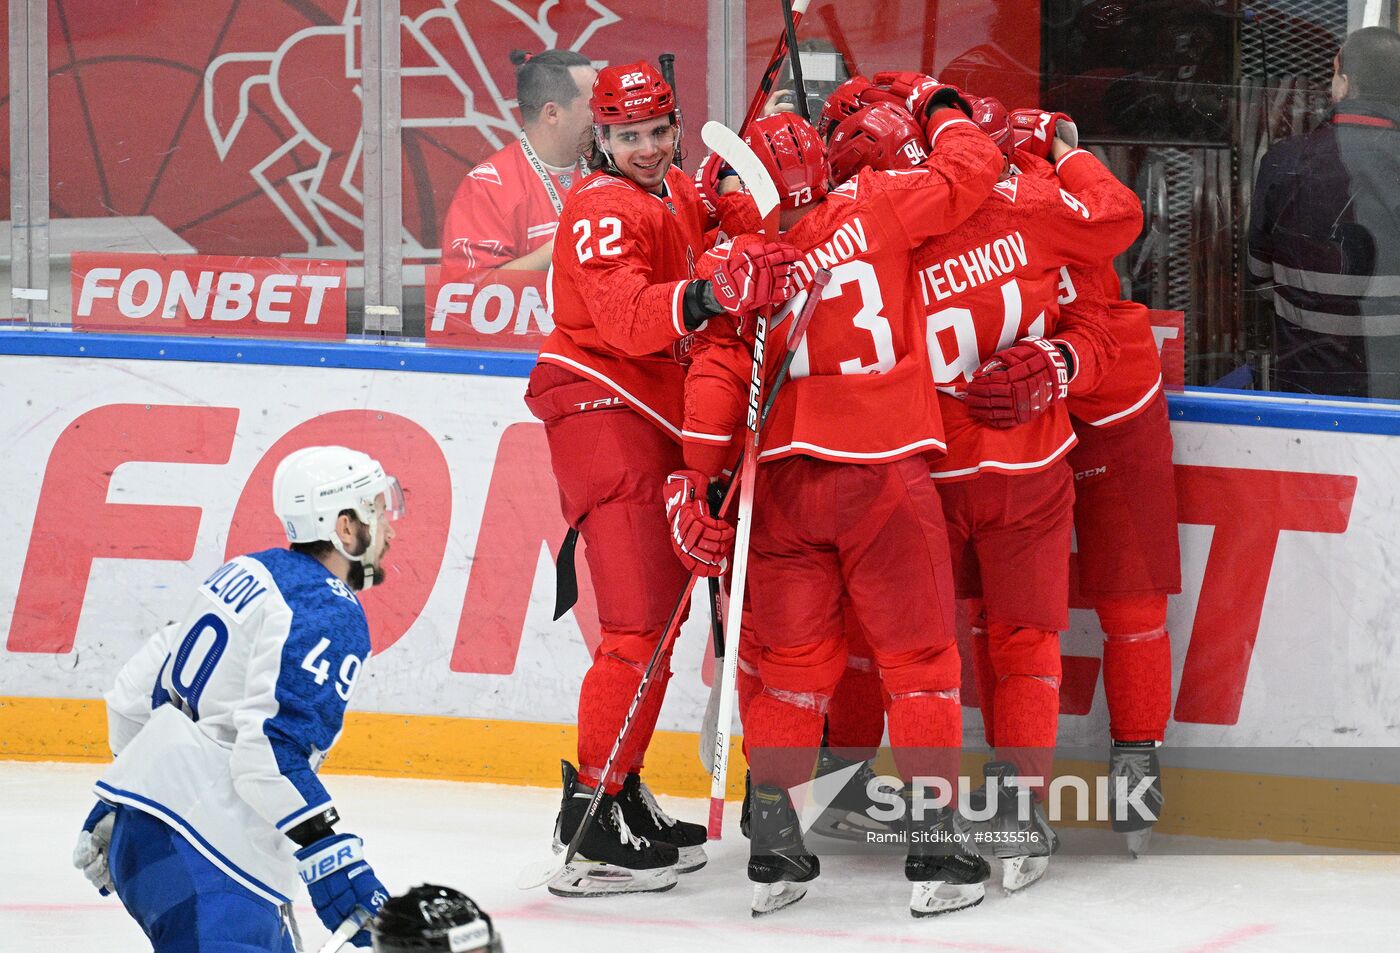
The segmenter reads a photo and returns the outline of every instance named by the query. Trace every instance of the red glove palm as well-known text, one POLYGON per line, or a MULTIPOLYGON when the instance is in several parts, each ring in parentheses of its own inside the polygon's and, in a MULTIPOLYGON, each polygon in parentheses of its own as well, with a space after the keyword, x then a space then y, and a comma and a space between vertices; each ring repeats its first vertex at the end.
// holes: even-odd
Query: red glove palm
POLYGON ((997 353, 979 369, 966 390, 965 407, 973 418, 998 429, 1006 429, 1027 423, 1046 411, 1054 402, 1067 398, 1069 382, 1073 376, 1068 346, 1056 341, 1033 337, 1024 339, 997 353))
POLYGON ((1038 109, 1019 109, 1010 113, 1010 121, 1016 148, 1024 150, 1040 158, 1050 158, 1053 139, 1057 137, 1070 147, 1077 147, 1078 141, 1077 126, 1067 114, 1059 112, 1049 112, 1038 109))
POLYGON ((920 124, 925 123, 932 109, 942 106, 951 106, 959 109, 968 116, 972 117, 972 106, 956 87, 940 83, 937 79, 922 73, 906 71, 883 71, 872 77, 872 87, 860 95, 865 102, 886 101, 893 102, 910 112, 920 124))
POLYGON ((776 306, 788 300, 800 290, 800 276, 794 264, 803 258, 801 251, 790 244, 779 242, 754 243, 734 252, 717 267, 710 280, 716 301, 726 312, 740 318, 758 309, 776 306))
POLYGON ((709 484, 705 475, 696 470, 680 470, 669 475, 663 488, 663 494, 673 550, 691 575, 718 577, 726 572, 733 552, 736 529, 724 520, 711 516, 706 510, 702 488, 709 484))

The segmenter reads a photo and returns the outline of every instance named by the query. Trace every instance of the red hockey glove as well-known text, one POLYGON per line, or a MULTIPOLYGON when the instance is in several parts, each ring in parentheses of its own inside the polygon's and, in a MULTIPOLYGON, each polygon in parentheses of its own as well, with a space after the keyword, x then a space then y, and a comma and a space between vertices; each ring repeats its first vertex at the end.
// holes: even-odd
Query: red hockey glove
POLYGON ((1049 112, 1038 109, 1019 109, 1010 113, 1010 120, 1016 147, 1041 158, 1049 159, 1053 140, 1057 137, 1070 147, 1077 147, 1078 141, 1077 126, 1067 114, 1059 112, 1049 112))
POLYGON ((872 78, 873 87, 860 95, 862 100, 867 102, 890 101, 902 106, 923 125, 931 113, 936 107, 951 106, 959 109, 970 118, 972 114, 972 107, 962 93, 954 86, 943 84, 934 78, 922 73, 903 71, 886 71, 875 74, 872 78))
POLYGON ((719 184, 723 173, 734 175, 733 170, 728 168, 723 158, 715 153, 709 153, 697 168, 694 178, 695 188, 707 212, 713 217, 718 215, 719 184))
POLYGON ((750 245, 734 252, 716 268, 710 280, 715 300, 723 310, 741 319, 756 310, 781 304, 795 295, 800 288, 800 276, 794 264, 803 258, 801 251, 790 244, 779 242, 764 242, 750 245))
POLYGON ((997 353, 981 367, 967 387, 965 405, 973 418, 989 426, 1006 429, 1027 423, 1044 412, 1056 401, 1068 397, 1068 385, 1074 372, 1071 362, 1072 351, 1060 342, 1050 339, 1028 337, 997 353))
POLYGON ((735 541, 735 528, 723 520, 710 516, 706 508, 702 489, 709 484, 705 475, 695 470, 680 470, 669 475, 663 488, 663 494, 673 550, 681 562, 692 575, 716 577, 727 572, 735 541))

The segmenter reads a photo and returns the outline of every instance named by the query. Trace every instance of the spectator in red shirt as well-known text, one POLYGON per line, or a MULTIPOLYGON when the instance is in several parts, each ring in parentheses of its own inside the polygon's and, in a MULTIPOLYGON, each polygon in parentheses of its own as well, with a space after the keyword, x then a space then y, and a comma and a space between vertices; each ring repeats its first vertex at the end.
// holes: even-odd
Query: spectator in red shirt
POLYGON ((565 195, 588 172, 581 160, 592 148, 592 120, 587 101, 596 73, 587 57, 570 50, 548 50, 532 56, 517 50, 510 55, 517 66, 517 97, 524 128, 519 137, 471 169, 460 184, 446 214, 442 238, 442 262, 445 280, 460 278, 467 272, 491 269, 548 269, 553 248, 553 236, 565 195))

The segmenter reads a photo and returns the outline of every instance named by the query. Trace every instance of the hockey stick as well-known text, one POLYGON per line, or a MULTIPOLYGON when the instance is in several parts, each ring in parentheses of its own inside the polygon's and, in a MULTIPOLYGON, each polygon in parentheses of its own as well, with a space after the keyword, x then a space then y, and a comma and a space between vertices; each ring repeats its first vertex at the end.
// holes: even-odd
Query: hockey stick
MULTIPOLYGON (((725 631, 725 649, 715 735, 715 751, 711 771, 711 801, 708 822, 708 837, 716 840, 721 839, 731 730, 735 704, 738 651, 753 515, 753 502, 765 372, 767 326, 771 316, 760 311, 756 318, 746 423, 748 431, 737 483, 740 491, 737 529, 725 631)), ((778 193, 766 169, 750 147, 735 133, 719 123, 709 121, 702 130, 702 139, 708 148, 719 155, 739 176, 750 193, 762 217, 765 237, 775 239, 778 232, 778 193)))
MULTIPOLYGON (((786 31, 780 33, 774 50, 760 79, 758 87, 739 128, 739 135, 743 134, 751 123, 757 118, 771 93, 781 68, 783 60, 788 51, 788 37, 786 31)), ((793 31, 799 25, 810 0, 794 0, 792 7, 793 31)))
MULTIPOLYGON (((759 420, 760 435, 779 392, 787 378, 799 345, 805 334, 817 304, 831 278, 831 272, 826 269, 818 269, 789 333, 783 360, 765 401, 759 420)), ((713 772, 720 698, 724 684, 720 671, 712 673, 712 683, 700 734, 699 756, 707 771, 713 772)), ((746 457, 741 457, 734 470, 738 471, 746 457)), ((727 643, 721 633, 721 652, 727 643)), ((719 834, 714 834, 715 839, 720 839, 719 834)))
POLYGON ((363 907, 356 907, 348 918, 335 930, 327 941, 319 949, 319 953, 336 953, 357 933, 362 929, 371 916, 363 907))
MULTIPOLYGON (((677 129, 683 130, 681 111, 679 105, 679 94, 676 88, 674 68, 675 54, 666 52, 658 55, 658 64, 663 79, 671 88, 675 104, 675 114, 677 129)), ((674 162, 676 168, 683 168, 678 141, 674 162)))
POLYGON ((806 96, 801 64, 801 55, 796 36, 796 17, 792 0, 780 0, 784 18, 785 36, 789 54, 790 71, 792 76, 794 96, 798 113, 803 119, 810 122, 811 118, 806 96))
MULTIPOLYGON (((529 890, 547 883, 564 870, 576 855, 586 829, 596 813, 605 787, 601 779, 610 776, 619 753, 630 732, 635 715, 649 689, 657 666, 674 641, 698 577, 692 574, 672 611, 662 635, 654 648, 609 754, 584 816, 563 852, 563 856, 530 863, 520 871, 516 881, 517 888, 529 890)), ((734 167, 746 184, 769 233, 775 232, 779 198, 771 179, 749 147, 730 130, 719 123, 708 122, 702 130, 702 139, 708 147, 725 156, 735 152, 732 144, 737 142, 750 161, 734 167), (715 148, 714 141, 722 142, 724 150, 715 148)), ((731 483, 721 507, 721 513, 727 509, 740 484, 736 481, 731 483)), ((757 322, 759 338, 755 348, 760 355, 766 321, 761 314, 757 322)), ((750 406, 750 427, 755 422, 757 403, 750 406)))

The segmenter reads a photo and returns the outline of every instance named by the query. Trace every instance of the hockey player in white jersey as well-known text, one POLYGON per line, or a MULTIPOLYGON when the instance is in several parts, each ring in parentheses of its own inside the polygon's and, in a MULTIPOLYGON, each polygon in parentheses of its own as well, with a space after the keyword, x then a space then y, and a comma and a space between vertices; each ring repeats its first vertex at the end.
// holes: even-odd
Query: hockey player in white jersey
MULTIPOLYGON (((323 923, 332 931, 350 917, 369 918, 389 895, 364 858, 361 838, 334 829, 340 817, 316 770, 341 733, 344 711, 371 650, 366 615, 354 592, 382 580, 382 559, 395 535, 390 522, 404 511, 399 483, 368 455, 341 447, 313 447, 293 452, 278 465, 273 482, 274 507, 291 545, 235 558, 207 576, 182 620, 157 632, 124 667, 106 698, 113 763, 94 786, 100 801, 84 825, 73 861, 104 894, 114 890, 159 953, 272 951, 291 953, 295 948, 290 906, 301 878, 323 923)), ((369 947, 369 932, 362 929, 351 942, 369 947)))

